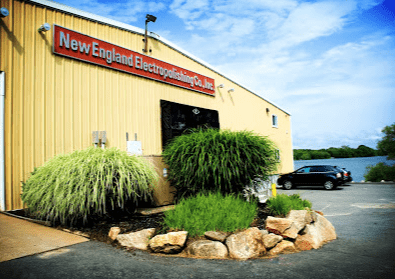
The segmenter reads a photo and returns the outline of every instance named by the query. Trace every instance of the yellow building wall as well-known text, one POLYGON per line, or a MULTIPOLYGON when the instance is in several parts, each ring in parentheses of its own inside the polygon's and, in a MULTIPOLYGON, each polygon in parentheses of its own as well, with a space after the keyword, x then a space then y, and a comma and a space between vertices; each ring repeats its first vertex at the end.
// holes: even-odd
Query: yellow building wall
POLYGON ((10 15, 0 19, 0 49, 1 53, 0 70, 5 72, 6 81, 5 112, 5 142, 6 206, 7 210, 22 208, 23 204, 20 198, 22 182, 28 178, 33 169, 56 155, 86 148, 92 145, 91 135, 92 131, 107 131, 107 146, 126 150, 126 131, 133 140, 135 132, 142 143, 144 155, 161 154, 162 148, 160 109, 160 99, 219 111, 220 125, 222 129, 240 130, 252 130, 273 140, 280 150, 281 162, 278 173, 293 171, 290 115, 220 75, 157 40, 149 39, 149 45, 152 49, 150 56, 215 79, 215 85, 224 84, 224 89, 216 88, 216 96, 214 97, 84 62, 52 54, 53 37, 52 30, 44 33, 38 32, 38 28, 44 23, 54 24, 139 52, 144 48, 143 36, 41 6, 17 0, 1 0, 1 6, 9 9, 10 15), (279 123, 278 128, 272 128, 271 114, 277 114, 279 123), (229 88, 235 88, 234 92, 228 93, 229 88))

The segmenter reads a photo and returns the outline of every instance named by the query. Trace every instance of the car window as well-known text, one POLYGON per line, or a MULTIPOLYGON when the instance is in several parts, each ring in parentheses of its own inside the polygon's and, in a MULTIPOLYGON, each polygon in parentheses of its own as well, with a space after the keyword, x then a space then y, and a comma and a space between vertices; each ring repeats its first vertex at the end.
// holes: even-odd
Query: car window
POLYGON ((326 171, 324 167, 320 166, 316 166, 312 167, 310 171, 313 172, 324 172, 326 171))
POLYGON ((310 167, 305 167, 303 168, 298 170, 297 173, 309 173, 310 171, 310 167))
POLYGON ((325 166, 325 168, 327 172, 334 171, 335 169, 335 167, 327 166, 325 166))

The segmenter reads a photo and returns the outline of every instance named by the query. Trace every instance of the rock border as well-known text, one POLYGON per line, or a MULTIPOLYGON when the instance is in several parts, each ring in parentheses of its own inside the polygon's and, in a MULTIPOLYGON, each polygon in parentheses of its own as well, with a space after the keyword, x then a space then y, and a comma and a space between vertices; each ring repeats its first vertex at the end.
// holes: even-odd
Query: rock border
POLYGON ((282 254, 294 253, 314 249, 319 249, 324 244, 337 238, 335 229, 331 223, 325 218, 321 212, 308 210, 293 210, 284 218, 280 218, 269 216, 266 221, 265 226, 265 230, 261 230, 256 227, 251 227, 243 231, 232 233, 228 233, 212 231, 206 232, 204 236, 188 242, 188 231, 183 231, 171 232, 164 234, 156 234, 154 229, 147 229, 136 232, 124 234, 119 234, 119 230, 115 227, 110 230, 109 236, 113 241, 117 241, 123 246, 128 248, 144 250, 153 253, 159 253, 162 255, 173 255, 183 257, 189 257, 211 259, 230 259, 245 260, 253 258, 266 257, 272 257, 282 254))

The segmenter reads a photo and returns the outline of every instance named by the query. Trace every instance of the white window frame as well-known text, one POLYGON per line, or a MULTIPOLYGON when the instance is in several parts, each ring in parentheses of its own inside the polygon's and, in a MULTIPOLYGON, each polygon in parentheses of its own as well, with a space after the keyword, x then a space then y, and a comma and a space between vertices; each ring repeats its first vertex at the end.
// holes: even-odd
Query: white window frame
POLYGON ((278 128, 278 116, 276 114, 272 114, 271 120, 272 122, 272 127, 277 128, 278 128))
POLYGON ((276 158, 280 163, 281 159, 280 153, 281 155, 280 149, 276 149, 276 158))

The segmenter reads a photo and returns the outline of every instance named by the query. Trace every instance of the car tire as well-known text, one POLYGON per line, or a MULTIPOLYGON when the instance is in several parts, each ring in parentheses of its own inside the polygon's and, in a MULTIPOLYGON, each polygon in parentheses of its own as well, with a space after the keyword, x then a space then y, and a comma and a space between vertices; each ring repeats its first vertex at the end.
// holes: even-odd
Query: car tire
POLYGON ((334 183, 331 181, 329 180, 325 182, 324 185, 324 189, 328 190, 332 190, 336 188, 334 183))
POLYGON ((293 185, 291 181, 287 180, 288 181, 284 181, 283 185, 283 189, 288 190, 292 189, 293 187, 293 185))

